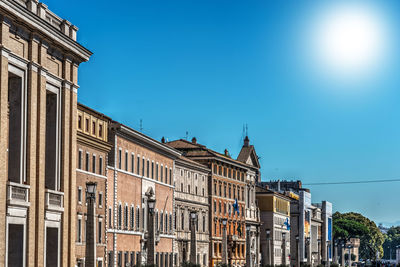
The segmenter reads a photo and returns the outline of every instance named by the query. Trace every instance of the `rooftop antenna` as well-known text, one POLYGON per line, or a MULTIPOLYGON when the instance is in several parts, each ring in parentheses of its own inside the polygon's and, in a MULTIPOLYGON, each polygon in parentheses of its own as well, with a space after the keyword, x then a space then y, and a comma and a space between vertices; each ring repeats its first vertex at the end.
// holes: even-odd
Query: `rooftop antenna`
POLYGON ((248 124, 246 122, 246 136, 248 136, 248 124))
POLYGON ((187 130, 186 133, 185 139, 188 140, 188 134, 189 134, 187 130))
POLYGON ((143 130, 143 126, 142 119, 140 119, 140 132, 144 131, 143 130))

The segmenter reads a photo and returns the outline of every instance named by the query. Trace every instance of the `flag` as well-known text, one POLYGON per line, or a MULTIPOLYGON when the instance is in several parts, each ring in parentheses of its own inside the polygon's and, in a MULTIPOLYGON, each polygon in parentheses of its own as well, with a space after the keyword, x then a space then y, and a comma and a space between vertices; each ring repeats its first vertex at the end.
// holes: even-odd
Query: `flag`
POLYGON ((284 223, 285 227, 286 225, 287 230, 291 230, 290 229, 289 219, 287 217, 284 223))
POLYGON ((234 212, 237 212, 239 216, 239 213, 240 215, 238 203, 236 198, 235 200, 235 203, 233 204, 234 212))

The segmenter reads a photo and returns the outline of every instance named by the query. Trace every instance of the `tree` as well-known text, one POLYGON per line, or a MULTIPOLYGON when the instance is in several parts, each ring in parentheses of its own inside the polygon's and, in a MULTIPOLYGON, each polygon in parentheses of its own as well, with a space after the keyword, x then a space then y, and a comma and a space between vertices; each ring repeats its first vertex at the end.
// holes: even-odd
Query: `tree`
POLYGON ((384 257, 382 258, 388 259, 392 258, 393 260, 396 256, 395 255, 396 246, 400 245, 400 226, 395 226, 397 227, 391 227, 387 232, 384 237, 385 237, 385 240, 383 245, 384 251, 384 257), (392 253, 392 257, 390 257, 390 252, 392 253))
POLYGON ((360 257, 366 259, 375 259, 377 250, 383 256, 383 247, 384 237, 374 222, 365 217, 358 213, 351 212, 342 214, 337 211, 333 216, 333 235, 336 240, 341 239, 348 241, 352 237, 356 238, 360 238, 360 250, 359 248, 360 257))

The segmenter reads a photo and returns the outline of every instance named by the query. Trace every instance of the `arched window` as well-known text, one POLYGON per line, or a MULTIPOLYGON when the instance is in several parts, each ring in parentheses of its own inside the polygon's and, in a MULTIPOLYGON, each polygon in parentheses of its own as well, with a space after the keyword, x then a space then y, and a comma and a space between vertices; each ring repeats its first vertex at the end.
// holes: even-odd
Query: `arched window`
POLYGON ((168 215, 166 211, 165 213, 165 233, 169 232, 168 231, 168 215))
POLYGON ((135 216, 134 211, 134 206, 131 206, 130 223, 131 224, 130 227, 132 231, 134 228, 134 217, 135 219, 134 214, 135 216))
POLYGON ((125 204, 124 219, 124 228, 126 229, 128 228, 129 214, 128 206, 126 205, 125 204))

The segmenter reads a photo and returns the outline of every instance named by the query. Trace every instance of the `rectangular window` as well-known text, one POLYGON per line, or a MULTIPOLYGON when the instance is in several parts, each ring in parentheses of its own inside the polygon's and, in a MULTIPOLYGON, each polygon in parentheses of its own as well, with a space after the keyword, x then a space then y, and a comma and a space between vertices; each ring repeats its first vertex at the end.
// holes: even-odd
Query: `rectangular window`
POLYGON ((80 149, 78 152, 78 169, 82 169, 82 152, 80 149))
POLYGON ((172 185, 172 169, 170 169, 169 174, 169 184, 172 185))
POLYGON ((131 154, 131 172, 134 173, 134 163, 135 159, 134 154, 131 154))
POLYGON ((103 193, 101 192, 99 192, 98 201, 99 208, 102 208, 103 202, 103 193))
POLYGON ((103 125, 101 124, 99 124, 99 133, 98 135, 101 139, 103 136, 103 125))
POLYGON ((109 216, 108 214, 109 220, 108 218, 109 222, 109 227, 112 228, 113 224, 112 214, 112 210, 113 209, 109 208, 109 216))
POLYGON ((118 165, 119 167, 117 168, 122 169, 122 151, 123 150, 119 149, 118 160, 118 165))
POLYGON ((80 114, 78 117, 78 129, 82 129, 82 117, 80 114))
POLYGON ((151 165, 151 178, 154 179, 154 162, 152 162, 151 165))
POLYGON ((169 168, 165 167, 165 183, 167 183, 168 179, 168 169, 169 168))
POLYGON ((89 154, 87 151, 86 155, 85 170, 88 171, 89 171, 89 163, 90 165, 89 158, 89 154))
POLYGON ((78 187, 78 202, 81 203, 82 201, 82 188, 80 187, 78 187))
POLYGON ((78 218, 77 223, 77 242, 80 243, 82 242, 82 219, 80 218, 78 218))
POLYGON ((160 170, 161 178, 160 176, 160 181, 163 182, 163 165, 162 164, 160 170))
POLYGON ((138 176, 140 173, 140 156, 137 156, 137 172, 136 172, 138 176))
POLYGON ((93 155, 92 158, 92 172, 95 173, 96 171, 96 155, 93 155))
POLYGON ((134 206, 131 207, 130 222, 131 225, 130 226, 131 230, 135 229, 134 228, 134 224, 135 218, 134 214, 135 216, 134 211, 134 206))
POLYGON ((46 125, 45 129, 46 131, 45 154, 45 184, 46 188, 56 190, 58 189, 57 180, 57 145, 58 137, 57 139, 58 131, 58 95, 52 92, 47 91, 46 96, 46 125))
POLYGON ((147 173, 146 171, 147 177, 150 177, 150 163, 148 159, 147 162, 147 167, 146 165, 147 169, 147 173))
POLYGON ((145 174, 145 160, 143 157, 142 162, 142 176, 146 175, 145 174))
POLYGON ((125 155, 125 171, 128 171, 128 153, 126 150, 125 155))
POLYGON ((158 182, 159 177, 158 176, 159 166, 157 162, 156 164, 155 174, 155 178, 158 182))
POLYGON ((100 219, 98 222, 98 243, 101 244, 102 242, 102 222, 100 219))
POLYGON ((89 120, 87 117, 85 120, 85 131, 88 132, 89 132, 89 120))
POLYGON ((99 174, 102 175, 103 175, 103 158, 101 157, 99 157, 99 174))
POLYGON ((95 135, 96 133, 96 123, 94 120, 92 123, 92 134, 95 135))

